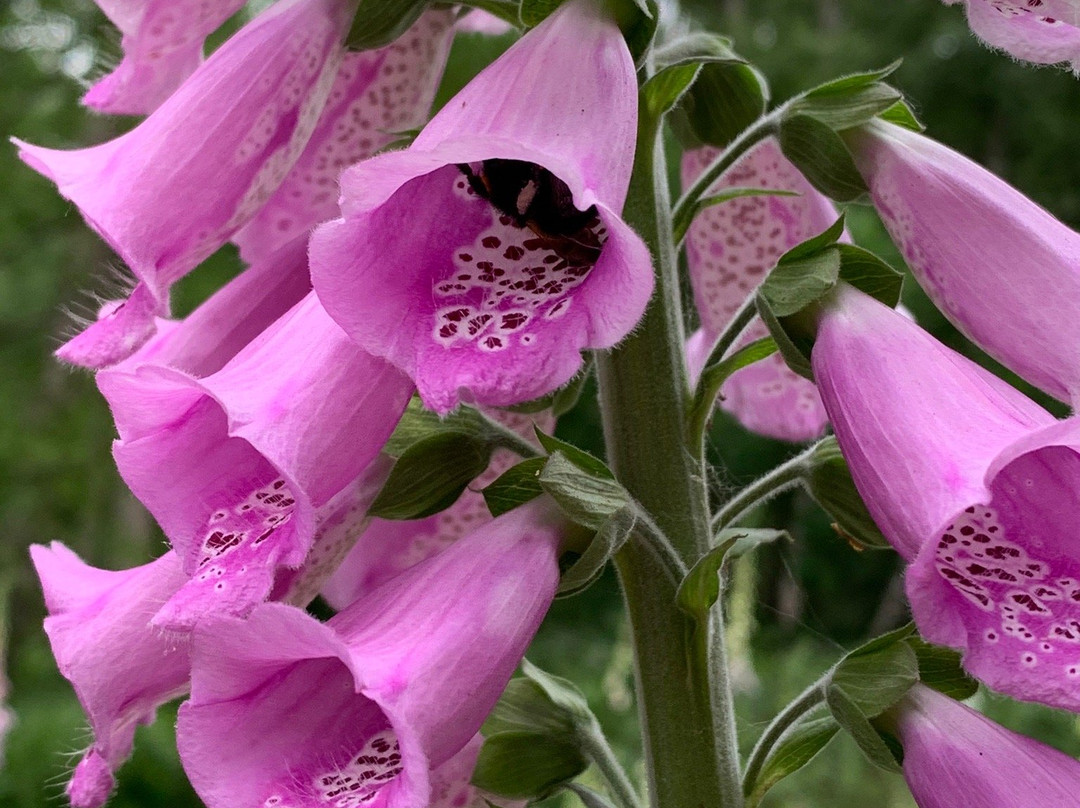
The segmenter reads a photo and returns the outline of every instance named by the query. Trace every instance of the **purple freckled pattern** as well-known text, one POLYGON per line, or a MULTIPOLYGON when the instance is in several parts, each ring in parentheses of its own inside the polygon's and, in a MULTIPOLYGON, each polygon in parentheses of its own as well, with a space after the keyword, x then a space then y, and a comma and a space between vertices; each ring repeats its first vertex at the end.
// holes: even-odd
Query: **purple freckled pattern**
MULTIPOLYGON (((400 774, 403 768, 398 741, 392 730, 386 730, 371 737, 350 759, 346 765, 315 775, 312 780, 313 789, 321 805, 337 808, 361 808, 374 802, 378 797, 381 788, 400 774)), ((268 802, 265 808, 273 808, 268 802)))
POLYGON ((1075 70, 1080 62, 1080 30, 1076 25, 1080 12, 1070 0, 1056 0, 1052 3, 1041 0, 966 0, 968 22, 974 33, 992 47, 999 48, 1020 59, 1040 64, 1070 62, 1075 70))
MULTIPOLYGON (((531 323, 560 319, 571 307, 573 291, 584 282, 593 267, 592 260, 574 252, 574 244, 565 237, 538 234, 529 227, 520 227, 476 194, 462 174, 453 181, 454 194, 462 200, 490 208, 490 224, 470 243, 462 245, 453 253, 453 272, 433 283, 433 294, 439 306, 434 313, 433 340, 446 347, 471 343, 482 352, 495 352, 507 349, 513 341, 526 346, 537 344, 537 334, 529 328, 531 323)), ((606 242, 607 232, 598 215, 587 227, 601 248, 606 242)))
POLYGON ((424 122, 438 84, 452 38, 454 12, 446 9, 425 12, 404 35, 380 50, 348 53, 339 69, 324 110, 306 148, 282 184, 258 214, 235 239, 247 261, 254 262, 319 223, 338 215, 338 177, 346 167, 369 157, 424 122))

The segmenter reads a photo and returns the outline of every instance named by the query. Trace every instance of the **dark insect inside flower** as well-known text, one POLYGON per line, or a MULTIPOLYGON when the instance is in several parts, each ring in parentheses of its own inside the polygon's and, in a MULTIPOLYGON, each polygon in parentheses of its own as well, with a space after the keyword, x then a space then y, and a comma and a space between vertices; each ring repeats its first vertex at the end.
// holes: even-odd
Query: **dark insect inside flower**
POLYGON ((538 238, 537 246, 551 250, 572 265, 591 266, 596 263, 603 245, 596 231, 602 226, 595 205, 582 212, 574 206, 571 192, 565 183, 545 168, 530 162, 496 158, 474 163, 457 165, 475 193, 488 201, 501 213, 510 218, 515 227, 530 229, 538 238))

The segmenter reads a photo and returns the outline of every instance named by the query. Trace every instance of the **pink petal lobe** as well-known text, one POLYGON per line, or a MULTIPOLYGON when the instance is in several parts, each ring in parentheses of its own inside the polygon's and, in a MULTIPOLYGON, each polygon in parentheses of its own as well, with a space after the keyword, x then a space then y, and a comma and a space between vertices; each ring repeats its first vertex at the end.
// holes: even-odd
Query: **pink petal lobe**
POLYGON ((1068 17, 1057 16, 1046 0, 1034 4, 1023 0, 967 0, 966 5, 968 22, 973 32, 989 46, 1005 51, 1018 59, 1038 64, 1069 63, 1074 71, 1080 69, 1080 28, 1077 23, 1077 11, 1073 7, 1070 12, 1064 9, 1064 3, 1057 3, 1068 17))

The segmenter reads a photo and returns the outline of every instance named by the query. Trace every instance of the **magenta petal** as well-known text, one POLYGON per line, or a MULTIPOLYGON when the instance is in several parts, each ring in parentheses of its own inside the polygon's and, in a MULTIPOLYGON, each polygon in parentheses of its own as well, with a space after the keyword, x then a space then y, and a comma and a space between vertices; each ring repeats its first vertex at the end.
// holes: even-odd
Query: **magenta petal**
POLYGON ((461 400, 501 407, 539 396, 567 382, 581 365, 580 349, 611 347, 624 337, 641 316, 653 288, 648 249, 615 213, 624 202, 632 161, 636 114, 634 67, 616 25, 600 16, 591 3, 580 0, 567 4, 521 40, 442 109, 407 151, 381 155, 352 167, 341 176, 343 218, 323 225, 312 237, 312 279, 326 309, 362 347, 400 367, 414 379, 427 407, 446 413, 461 400), (484 161, 509 161, 534 173, 517 194, 518 222, 480 193, 484 161), (539 225, 530 210, 537 193, 544 213, 557 213, 555 224, 539 225))
POLYGON ((22 159, 51 179, 158 299, 164 302, 168 287, 216 250, 255 215, 285 177, 310 137, 328 94, 343 53, 340 40, 352 16, 351 0, 284 0, 272 6, 218 49, 167 101, 131 132, 101 145, 76 151, 56 151, 18 142, 22 159))
POLYGON ((286 241, 308 233, 317 224, 338 216, 338 177, 345 168, 380 151, 407 132, 419 128, 426 119, 443 71, 452 39, 454 12, 447 8, 428 11, 394 42, 378 50, 346 53, 323 112, 307 146, 284 181, 246 227, 234 238, 246 260, 255 261, 286 241))
POLYGON ((1038 64, 1070 63, 1074 70, 1080 70, 1080 30, 1075 19, 1078 13, 1075 8, 1066 10, 1066 2, 1041 0, 1035 4, 1028 0, 966 0, 967 20, 973 32, 988 45, 1005 51, 1018 59, 1038 64))
POLYGON ((1043 808, 1074 805, 1080 790, 1080 762, 1046 745, 1008 730, 973 710, 923 685, 916 685, 907 695, 898 710, 898 733, 904 748, 904 776, 920 808, 957 808, 962 805, 983 808, 1043 808))
POLYGON ((99 5, 122 32, 124 57, 116 69, 93 85, 83 98, 83 103, 99 111, 114 114, 138 115, 152 113, 202 62, 203 40, 245 4, 243 0, 148 0, 134 8, 127 4, 99 0, 99 5))
POLYGON ((196 790, 210 808, 240 805, 317 807, 342 794, 350 795, 350 804, 418 808, 429 804, 433 770, 450 760, 469 744, 508 680, 553 598, 558 579, 557 554, 563 524, 548 502, 535 502, 516 509, 368 594, 323 626, 298 610, 274 604, 259 606, 246 622, 224 619, 204 623, 195 633, 192 699, 181 708, 178 737, 182 760, 196 790))
POLYGON ((876 207, 915 276, 940 309, 964 333, 1010 369, 1057 398, 1071 402, 1080 391, 1080 334, 1074 330, 1080 322, 1080 236, 1026 197, 972 161, 923 136, 892 124, 874 123, 852 138, 858 165, 869 186, 876 207))
POLYGON ((99 369, 113 365, 131 355, 153 337, 157 329, 156 318, 163 313, 163 307, 146 285, 140 282, 126 300, 112 302, 103 307, 99 313, 99 319, 56 351, 56 357, 71 364, 92 369, 99 369))
POLYGON ((112 773, 129 756, 137 724, 152 722, 157 707, 185 692, 190 671, 186 642, 165 636, 149 625, 150 615, 188 580, 175 554, 169 553, 147 565, 115 573, 90 567, 64 546, 56 542, 48 547, 32 545, 31 554, 43 587, 49 612, 44 625, 61 673, 71 682, 90 721, 95 741, 76 768, 67 790, 74 808, 96 808, 105 802, 114 784, 112 773))
MULTIPOLYGON (((799 196, 752 196, 738 198, 704 209, 695 219, 688 232, 686 243, 688 268, 702 329, 687 342, 687 358, 693 378, 699 374, 715 339, 727 328, 733 316, 784 252, 833 225, 838 215, 831 202, 817 191, 782 154, 777 143, 771 139, 756 145, 709 189, 710 194, 732 188, 759 188, 797 192, 799 196)), ((771 437, 798 443, 821 436, 827 420, 813 383, 793 373, 778 355, 734 373, 721 390, 721 406, 749 430, 771 437)), ((707 147, 683 153, 682 178, 685 187, 694 181, 719 153, 715 148, 707 147)), ((757 319, 735 346, 739 347, 768 334, 757 319)))

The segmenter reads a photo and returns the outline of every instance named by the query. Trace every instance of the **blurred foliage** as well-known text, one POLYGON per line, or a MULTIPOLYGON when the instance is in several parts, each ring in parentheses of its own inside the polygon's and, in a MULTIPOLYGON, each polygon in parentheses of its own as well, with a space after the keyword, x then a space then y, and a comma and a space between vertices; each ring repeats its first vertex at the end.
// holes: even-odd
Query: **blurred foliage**
MULTIPOLYGON (((145 562, 163 549, 161 533, 120 481, 109 455, 111 419, 89 376, 64 370, 48 354, 73 329, 72 314, 91 319, 101 299, 116 298, 129 283, 112 256, 48 182, 17 162, 12 146, 0 151, 0 413, 0 565, 14 574, 8 656, 16 725, 7 743, 7 764, 0 773, 0 805, 22 808, 59 804, 70 754, 86 743, 85 721, 70 688, 57 673, 39 624, 44 612, 25 548, 31 543, 62 540, 94 564, 115 569, 145 562)), ((769 78, 776 101, 838 74, 905 60, 893 80, 908 95, 930 135, 967 154, 1005 177, 1073 226, 1080 225, 1080 163, 1070 160, 1080 119, 1080 82, 1064 71, 1026 67, 981 47, 969 33, 960 10, 927 0, 693 0, 687 8, 724 32, 769 78)), ((856 552, 833 532, 821 512, 801 493, 781 497, 754 515, 760 525, 788 525, 795 541, 761 551, 737 563, 728 607, 744 747, 748 749, 771 716, 840 655, 841 649, 906 620, 896 558, 889 552, 856 552)), ((82 86, 117 56, 116 36, 90 0, 7 0, 0 8, 0 132, 47 146, 67 147, 100 142, 132 124, 89 114, 77 105, 82 86)), ((609 573, 582 595, 556 603, 530 654, 534 662, 581 685, 625 761, 642 777, 632 687, 632 658, 614 577, 609 573)), ((851 743, 839 739, 802 773, 779 786, 765 804, 793 808, 847 803, 895 808, 913 805, 901 780, 867 765, 851 743)), ((112 807, 199 805, 176 760, 172 710, 166 710, 154 726, 140 729, 134 758, 124 770, 112 807)), ((720 464, 711 488, 720 499, 792 454, 793 447, 748 436, 724 415, 715 417, 709 455, 720 464)), ((1076 717, 983 694, 979 706, 1012 728, 1043 738, 1073 755, 1080 753, 1076 717)), ((437 104, 444 101, 511 40, 460 36, 437 104)), ((175 290, 176 310, 183 314, 240 268, 234 249, 225 249, 175 290)), ((595 403, 589 393, 559 428, 559 435, 597 453, 602 449, 595 403)), ((904 298, 919 320, 945 341, 998 369, 954 333, 911 282, 904 298)), ((855 208, 848 217, 857 239, 898 266, 903 264, 870 210, 855 208)))

